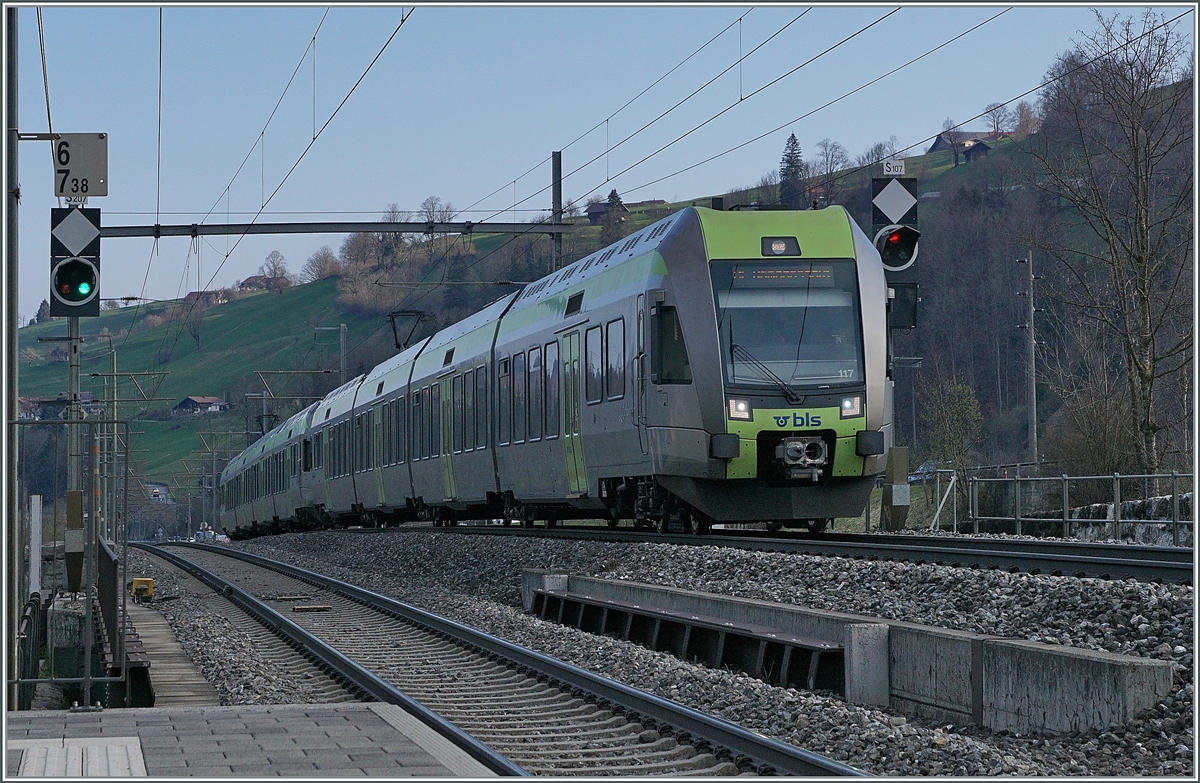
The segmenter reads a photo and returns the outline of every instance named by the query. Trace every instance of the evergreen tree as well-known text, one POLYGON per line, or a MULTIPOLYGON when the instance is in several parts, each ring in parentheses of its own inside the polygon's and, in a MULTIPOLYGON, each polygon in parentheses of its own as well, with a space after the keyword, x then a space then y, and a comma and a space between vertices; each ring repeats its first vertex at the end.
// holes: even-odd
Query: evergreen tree
POLYGON ((602 219, 602 227, 601 242, 606 245, 617 241, 625 236, 628 232, 626 228, 626 217, 627 211, 615 188, 608 194, 607 207, 602 219))
POLYGON ((790 208, 798 208, 802 205, 804 198, 804 164, 799 144, 793 132, 786 142, 780 166, 779 185, 779 200, 790 208))
POLYGON ((34 323, 44 323, 50 320, 50 313, 49 315, 50 308, 48 300, 44 299, 39 307, 34 319, 34 323))

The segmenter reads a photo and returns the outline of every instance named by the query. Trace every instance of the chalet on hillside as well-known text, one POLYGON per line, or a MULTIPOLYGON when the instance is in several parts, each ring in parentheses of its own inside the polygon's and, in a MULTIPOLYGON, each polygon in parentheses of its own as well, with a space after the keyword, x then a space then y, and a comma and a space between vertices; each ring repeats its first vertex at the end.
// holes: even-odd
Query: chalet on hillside
POLYGON ((977 157, 984 157, 996 142, 1002 139, 1012 137, 1009 132, 998 132, 945 131, 937 136, 926 153, 932 153, 952 148, 952 144, 958 144, 960 152, 967 156, 967 163, 977 157))
POLYGON ((970 163, 977 158, 985 157, 992 148, 984 141, 980 139, 976 139, 966 143, 963 151, 963 155, 966 163, 970 163))
POLYGON ((197 415, 205 413, 218 413, 230 408, 229 404, 215 396, 201 396, 193 395, 186 397, 172 409, 172 415, 187 414, 197 415))
MULTIPOLYGON (((599 201, 587 205, 586 212, 590 225, 596 225, 600 224, 608 210, 608 205, 606 201, 599 201)), ((629 211, 623 203, 618 205, 619 212, 626 215, 629 211)))
POLYGON ((239 290, 267 290, 270 278, 264 275, 255 275, 242 280, 237 286, 239 290))
POLYGON ((228 296, 226 291, 222 290, 214 291, 199 291, 188 293, 183 300, 183 304, 190 307, 198 303, 201 306, 213 306, 223 304, 228 301, 228 296))

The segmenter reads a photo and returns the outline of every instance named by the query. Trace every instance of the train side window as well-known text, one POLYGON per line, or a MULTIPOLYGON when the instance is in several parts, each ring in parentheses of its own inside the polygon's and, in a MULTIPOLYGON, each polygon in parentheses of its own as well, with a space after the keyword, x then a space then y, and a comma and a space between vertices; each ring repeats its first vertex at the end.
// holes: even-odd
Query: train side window
POLYGON ((464 417, 465 411, 464 388, 464 375, 455 375, 452 382, 453 416, 453 451, 458 454, 464 450, 464 417))
POLYGON ((396 407, 395 415, 396 427, 396 454, 398 463, 403 463, 406 459, 406 445, 407 401, 406 397, 400 397, 395 400, 394 404, 396 407))
POLYGON ((513 443, 524 443, 526 434, 527 412, 527 399, 526 388, 527 378, 525 368, 525 356, 523 352, 513 355, 511 372, 513 387, 513 443))
POLYGON ((588 404, 599 403, 603 397, 602 331, 600 326, 595 326, 587 329, 585 336, 586 369, 585 376, 585 397, 588 404))
POLYGON ((528 349, 528 370, 529 386, 528 391, 529 409, 528 424, 528 441, 540 441, 542 434, 543 390, 543 378, 542 355, 540 346, 528 349))
POLYGON ((498 362, 498 441, 499 445, 508 445, 511 437, 511 377, 509 369, 509 359, 503 359, 498 362))
POLYGON ((360 472, 364 467, 364 437, 362 415, 355 415, 353 421, 353 472, 360 472))
POLYGON ((622 317, 608 323, 605 343, 606 353, 606 381, 607 399, 614 400, 623 398, 625 391, 625 363, 624 322, 622 317))
POLYGON ((651 311, 651 342, 653 350, 651 368, 651 381, 656 384, 692 384, 692 375, 684 338, 679 321, 676 307, 659 304, 651 311))
POLYGON ((476 392, 475 396, 476 408, 476 424, 475 443, 477 449, 485 449, 488 444, 488 425, 489 421, 488 414, 488 395, 489 391, 488 382, 488 370, 487 365, 481 365, 475 370, 476 382, 476 392))
POLYGON ((416 461, 420 459, 422 455, 421 444, 421 394, 420 390, 412 391, 411 410, 411 418, 410 457, 412 461, 416 461))
POLYGON ((556 341, 545 344, 545 373, 546 377, 545 386, 545 435, 547 439, 558 437, 560 429, 560 382, 559 345, 556 341))
POLYGON ((463 376, 463 451, 472 451, 475 444, 475 385, 474 370, 467 370, 463 376))

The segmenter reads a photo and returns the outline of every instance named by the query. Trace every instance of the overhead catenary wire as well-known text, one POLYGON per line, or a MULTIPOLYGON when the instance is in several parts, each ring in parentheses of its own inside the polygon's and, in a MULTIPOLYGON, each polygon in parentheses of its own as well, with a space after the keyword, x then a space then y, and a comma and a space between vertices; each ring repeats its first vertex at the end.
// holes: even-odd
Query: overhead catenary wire
POLYGON ((805 119, 910 66, 993 21, 1009 11, 1011 7, 1003 10, 996 14, 885 73, 785 123, 710 157, 666 175, 629 189, 625 192, 635 192, 691 170, 747 146, 805 119))
MULTIPOLYGON (((753 11, 752 7, 679 62, 672 67, 606 117, 582 133, 562 147, 560 151, 565 151, 604 125, 607 133, 607 126, 610 121, 661 82, 689 61, 727 32, 735 24, 740 24, 741 20, 753 11)), ((507 182, 490 193, 474 202, 463 210, 457 210, 455 214, 462 214, 503 190, 507 186, 507 182)), ((518 180, 528 175, 544 164, 550 161, 551 157, 545 157, 516 178, 518 180)))
MULTIPOLYGON (((276 187, 264 201, 263 205, 249 223, 255 222, 265 207, 277 194, 309 152, 323 133, 329 126, 375 65, 415 10, 415 8, 409 8, 406 14, 402 8, 400 21, 396 27, 357 80, 313 138, 304 149, 276 187)), ((231 255, 247 234, 240 234, 206 283, 205 288, 212 284, 231 255)), ((182 320, 185 324, 200 301, 200 297, 197 297, 182 320)), ((177 333, 171 349, 172 353, 183 331, 181 328, 177 333)))

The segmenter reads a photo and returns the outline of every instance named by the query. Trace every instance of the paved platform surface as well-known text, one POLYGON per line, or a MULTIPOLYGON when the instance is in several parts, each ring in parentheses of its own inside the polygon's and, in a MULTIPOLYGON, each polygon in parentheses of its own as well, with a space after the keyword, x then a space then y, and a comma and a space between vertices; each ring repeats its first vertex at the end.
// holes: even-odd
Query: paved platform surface
POLYGON ((77 776, 224 777, 238 778, 279 776, 494 777, 493 773, 462 750, 399 707, 379 702, 330 705, 293 705, 111 709, 99 712, 39 711, 7 712, 5 778, 77 776))

